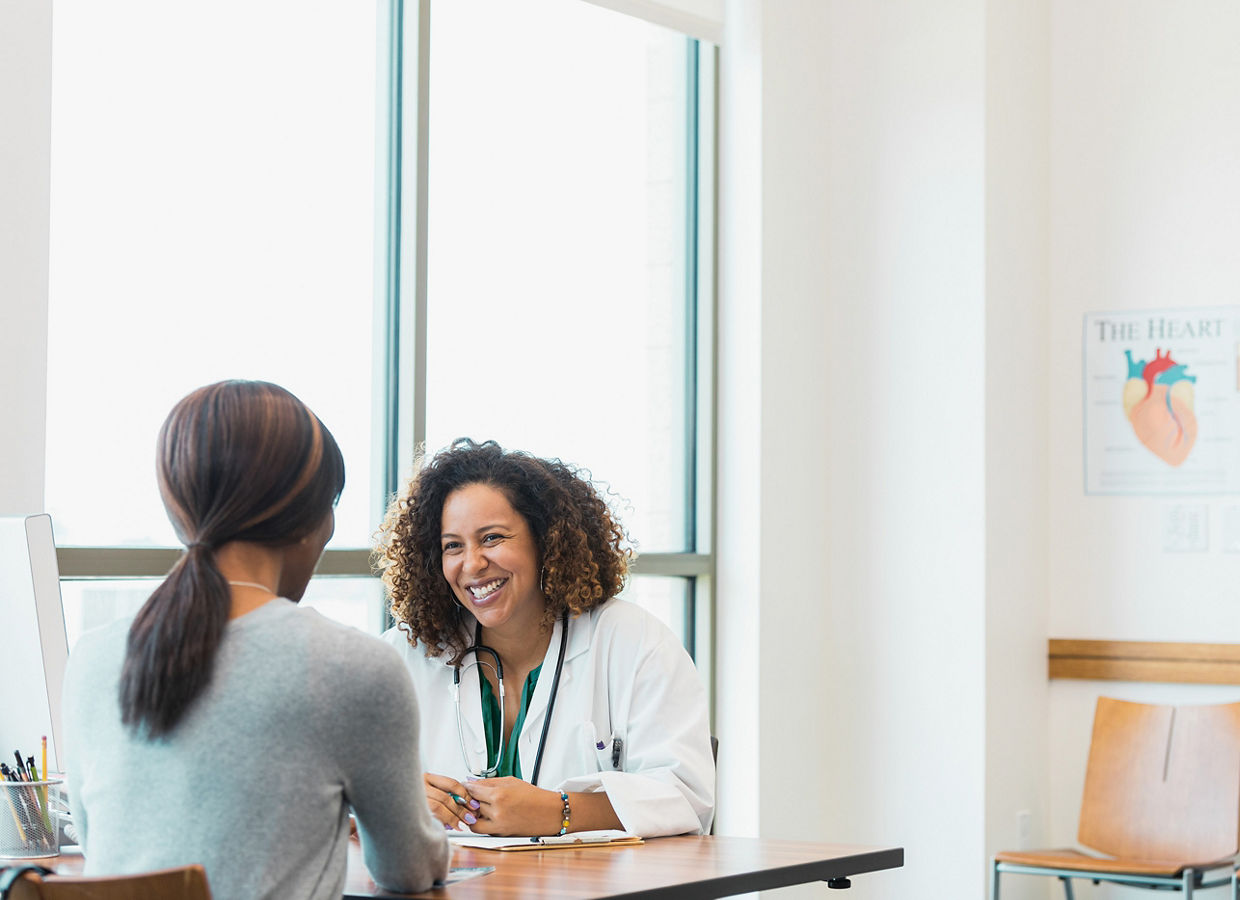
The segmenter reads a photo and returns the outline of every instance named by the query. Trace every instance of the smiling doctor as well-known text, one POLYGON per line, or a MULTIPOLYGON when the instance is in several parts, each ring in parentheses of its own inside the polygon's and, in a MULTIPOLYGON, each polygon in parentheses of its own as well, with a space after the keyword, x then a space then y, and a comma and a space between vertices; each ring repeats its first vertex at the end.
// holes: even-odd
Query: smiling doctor
POLYGON ((433 814, 447 826, 500 835, 550 835, 615 827, 647 837, 708 831, 713 816, 715 774, 704 689, 687 653, 670 630, 645 610, 617 597, 625 583, 630 555, 623 530, 593 486, 565 464, 462 438, 429 460, 388 509, 375 552, 398 624, 383 637, 401 652, 419 696, 421 745, 427 801, 433 814))

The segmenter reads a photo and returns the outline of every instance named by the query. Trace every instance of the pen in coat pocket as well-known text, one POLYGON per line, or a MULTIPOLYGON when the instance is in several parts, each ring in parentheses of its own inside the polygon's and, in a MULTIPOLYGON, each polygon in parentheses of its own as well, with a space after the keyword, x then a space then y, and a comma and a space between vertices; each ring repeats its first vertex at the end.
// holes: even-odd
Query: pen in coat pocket
MULTIPOLYGON (((619 769, 623 743, 622 739, 613 735, 611 738, 611 759, 613 769, 619 769)), ((604 751, 607 747, 607 741, 598 740, 595 745, 595 749, 599 751, 604 751)))

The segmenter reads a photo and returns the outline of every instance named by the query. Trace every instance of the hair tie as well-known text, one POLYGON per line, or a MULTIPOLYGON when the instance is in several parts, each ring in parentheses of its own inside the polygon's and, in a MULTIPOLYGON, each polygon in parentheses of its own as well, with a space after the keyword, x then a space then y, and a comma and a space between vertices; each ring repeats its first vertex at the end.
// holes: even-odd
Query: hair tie
POLYGON ((206 541, 192 541, 186 545, 187 551, 191 553, 196 552, 210 552, 213 548, 210 542, 206 541))

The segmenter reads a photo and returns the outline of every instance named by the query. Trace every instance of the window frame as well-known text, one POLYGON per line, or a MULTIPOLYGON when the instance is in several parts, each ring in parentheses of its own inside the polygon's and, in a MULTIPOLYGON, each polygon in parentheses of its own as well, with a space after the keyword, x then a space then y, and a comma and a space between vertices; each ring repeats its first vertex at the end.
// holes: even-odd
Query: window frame
MULTIPOLYGON (((415 450, 426 442, 427 236, 431 0, 380 0, 377 87, 377 146, 374 376, 380 433, 372 435, 372 520, 380 521, 388 499, 399 489, 415 450)), ((683 627, 686 644, 708 684, 713 682, 715 547, 717 334, 716 255, 718 48, 685 35, 689 48, 686 76, 689 87, 685 254, 686 365, 683 379, 688 415, 685 425, 686 515, 685 553, 641 553, 632 566, 633 575, 681 578, 689 581, 683 627)), ((182 551, 168 547, 72 546, 57 548, 61 579, 91 581, 160 578, 172 568, 182 551)), ((368 549, 326 549, 314 577, 374 577, 368 549)))

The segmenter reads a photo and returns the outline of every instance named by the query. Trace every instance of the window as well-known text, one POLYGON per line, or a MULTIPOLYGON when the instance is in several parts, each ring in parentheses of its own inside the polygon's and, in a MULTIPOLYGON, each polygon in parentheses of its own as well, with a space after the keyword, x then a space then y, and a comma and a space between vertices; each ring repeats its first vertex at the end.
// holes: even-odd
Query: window
POLYGON ((415 443, 435 449, 464 434, 582 465, 607 486, 642 555, 627 594, 664 618, 692 648, 707 624, 710 542, 712 227, 711 150, 714 54, 679 34, 576 0, 460 0, 369 5, 340 0, 301 4, 280 0, 189 9, 150 0, 117 0, 102 11, 84 0, 64 0, 55 7, 52 246, 47 499, 59 542, 72 629, 131 612, 177 556, 152 477, 154 433, 170 406, 193 387, 224 377, 260 377, 286 385, 316 410, 340 442, 349 474, 335 535, 305 602, 369 631, 383 627, 383 592, 371 575, 366 551, 389 492, 408 476, 415 443))
POLYGON ((55 42, 46 500, 61 544, 104 546, 175 545, 153 478, 155 433, 174 402, 197 386, 226 377, 262 378, 283 384, 307 402, 331 428, 346 455, 348 484, 337 511, 336 547, 367 547, 375 518, 370 472, 373 308, 375 11, 345 0, 306 5, 288 0, 189 6, 150 0, 65 0, 54 7, 55 42))
POLYGON ((434 6, 431 33, 428 265, 427 446, 441 447, 457 436, 495 437, 501 444, 586 465, 631 504, 626 521, 645 549, 672 552, 691 550, 684 493, 689 479, 687 413, 685 284, 687 71, 690 42, 681 36, 576 0, 515 4, 501 0, 456 0, 434 6))

